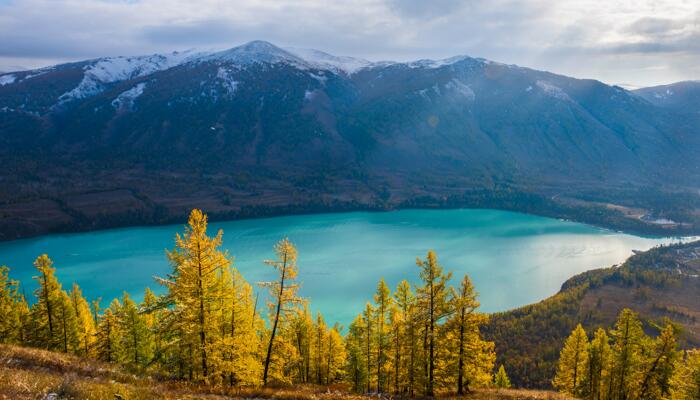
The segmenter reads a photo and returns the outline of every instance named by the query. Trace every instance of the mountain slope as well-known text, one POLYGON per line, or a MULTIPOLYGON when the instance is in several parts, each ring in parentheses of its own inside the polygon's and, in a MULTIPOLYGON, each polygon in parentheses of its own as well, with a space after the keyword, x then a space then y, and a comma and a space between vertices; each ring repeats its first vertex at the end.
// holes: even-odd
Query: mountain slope
MULTIPOLYGON (((2 214, 8 217, 0 231, 5 238, 55 230, 162 221, 178 216, 193 206, 204 207, 214 214, 248 213, 254 215, 293 208, 298 210, 391 207, 429 196, 439 199, 473 189, 501 190, 581 200, 581 193, 602 203, 617 203, 621 191, 651 187, 684 199, 682 221, 694 225, 700 197, 694 195, 700 184, 700 139, 694 117, 678 118, 675 112, 618 87, 463 56, 442 60, 377 63, 310 50, 279 48, 269 43, 257 41, 220 52, 187 52, 135 57, 112 57, 0 75, 0 156, 5 164, 2 214), (117 204, 105 208, 101 201, 119 191, 117 204)), ((618 205, 646 208, 646 213, 666 217, 663 210, 630 202, 618 205)))
POLYGON ((638 313, 647 333, 653 335, 658 334, 657 326, 662 326, 667 318, 680 328, 679 344, 685 348, 700 347, 700 241, 657 248, 634 255, 621 265, 603 269, 589 271, 573 277, 564 283, 559 293, 539 303, 492 315, 489 324, 482 330, 485 336, 496 343, 498 362, 504 362, 509 376, 516 386, 544 388, 550 387, 552 378, 555 374, 560 351, 565 340, 579 322, 583 325, 590 337, 598 327, 610 328, 623 308, 629 308, 638 313))

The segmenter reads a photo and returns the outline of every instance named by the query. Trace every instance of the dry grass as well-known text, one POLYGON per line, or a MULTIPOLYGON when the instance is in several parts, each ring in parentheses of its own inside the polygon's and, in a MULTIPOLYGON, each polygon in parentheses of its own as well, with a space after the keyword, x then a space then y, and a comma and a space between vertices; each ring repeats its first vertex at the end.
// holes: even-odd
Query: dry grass
MULTIPOLYGON (((16 346, 0 345, 0 399, 75 399, 106 400, 122 399, 126 400, 157 399, 241 399, 312 400, 369 400, 373 397, 356 395, 348 392, 345 386, 340 385, 328 387, 306 385, 289 388, 256 388, 237 390, 215 388, 182 382, 157 380, 149 376, 136 376, 116 366, 92 360, 83 359, 75 356, 16 346)), ((462 398, 478 400, 513 400, 517 399, 530 400, 566 400, 567 398, 552 392, 517 390, 489 390, 477 391, 462 398)), ((445 400, 460 399, 457 397, 444 397, 445 400)))

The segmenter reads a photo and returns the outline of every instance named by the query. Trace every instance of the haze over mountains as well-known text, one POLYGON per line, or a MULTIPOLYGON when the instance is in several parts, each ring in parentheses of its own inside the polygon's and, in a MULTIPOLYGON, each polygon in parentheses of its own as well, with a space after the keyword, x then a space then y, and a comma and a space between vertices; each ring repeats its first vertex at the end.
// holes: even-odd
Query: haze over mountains
POLYGON ((265 214, 259 208, 350 207, 405 204, 426 197, 439 199, 473 190, 522 192, 638 207, 659 215, 653 200, 640 199, 634 204, 625 203, 626 192, 651 188, 681 199, 684 207, 668 206, 694 214, 699 207, 700 167, 700 82, 689 82, 630 91, 593 80, 583 80, 465 56, 409 62, 372 62, 310 50, 281 48, 257 40, 222 52, 178 52, 135 57, 110 57, 0 75, 0 156, 5 164, 0 212, 4 215, 0 237, 11 238, 77 226, 83 228, 158 221, 181 215, 194 206, 221 213, 265 214))

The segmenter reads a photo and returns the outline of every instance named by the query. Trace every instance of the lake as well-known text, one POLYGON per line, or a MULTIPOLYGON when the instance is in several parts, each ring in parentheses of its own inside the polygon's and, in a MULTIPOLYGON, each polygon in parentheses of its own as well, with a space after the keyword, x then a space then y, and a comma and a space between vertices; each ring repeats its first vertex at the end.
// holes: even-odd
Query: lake
MULTIPOLYGON (((646 250, 656 245, 675 242, 680 239, 639 237, 572 222, 511 212, 482 209, 458 209, 454 210, 406 210, 374 213, 362 212, 290 216, 212 223, 209 228, 212 235, 223 228, 223 245, 235 259, 234 264, 250 283, 274 279, 274 271, 262 261, 273 257, 272 245, 286 235, 298 248, 299 278, 302 282, 301 295, 311 299, 312 309, 321 311, 328 321, 349 323, 371 297, 380 277, 384 277, 392 290, 402 278, 415 283, 417 276, 416 256, 424 257, 430 248, 437 252, 439 261, 446 269, 454 272, 453 283, 457 285, 463 273, 469 274, 480 294, 481 310, 487 312, 500 311, 539 301, 557 292, 564 281, 577 273, 622 262, 635 250, 646 250)), ((0 243, 0 265, 9 265, 11 277, 21 281, 28 295, 35 289, 33 261, 39 254, 47 253, 54 261, 58 277, 67 290, 74 281, 82 287, 88 300, 101 295, 103 307, 125 290, 140 299, 145 286, 157 289, 153 276, 164 276, 171 270, 163 250, 174 247, 174 234, 183 230, 183 225, 126 228, 75 234, 64 234, 0 243)))

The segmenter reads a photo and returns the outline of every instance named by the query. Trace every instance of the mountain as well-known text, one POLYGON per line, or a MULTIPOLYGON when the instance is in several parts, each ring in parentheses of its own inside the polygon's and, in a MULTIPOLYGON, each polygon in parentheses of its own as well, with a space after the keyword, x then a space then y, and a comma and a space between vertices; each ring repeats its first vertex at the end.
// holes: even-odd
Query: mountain
POLYGON ((658 106, 675 110, 680 113, 689 113, 697 115, 700 111, 700 81, 685 81, 677 83, 638 89, 633 92, 651 103, 658 106))
POLYGON ((650 100, 641 92, 466 56, 409 62, 376 62, 301 49, 283 49, 266 42, 256 41, 219 52, 179 52, 132 57, 110 57, 0 75, 0 157, 4 165, 0 195, 0 237, 6 239, 48 232, 167 221, 180 218, 190 207, 204 207, 215 217, 239 217, 305 211, 412 206, 486 206, 546 213, 550 204, 533 209, 532 202, 524 203, 519 194, 554 200, 558 208, 585 209, 586 223, 625 219, 637 230, 669 229, 691 231, 700 226, 700 173, 698 115, 685 114, 650 100), (663 227, 650 221, 673 221, 663 227))

